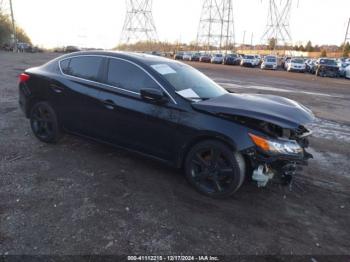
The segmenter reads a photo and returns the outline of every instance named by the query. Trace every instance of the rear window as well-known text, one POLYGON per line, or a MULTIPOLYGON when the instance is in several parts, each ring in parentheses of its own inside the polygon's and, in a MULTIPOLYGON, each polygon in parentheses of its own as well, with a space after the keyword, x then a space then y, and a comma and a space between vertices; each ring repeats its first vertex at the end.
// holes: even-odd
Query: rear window
POLYGON ((98 76, 101 64, 103 59, 102 57, 92 56, 83 56, 81 57, 76 57, 69 59, 61 61, 60 64, 63 73, 69 75, 89 80, 96 81, 98 80, 98 76))

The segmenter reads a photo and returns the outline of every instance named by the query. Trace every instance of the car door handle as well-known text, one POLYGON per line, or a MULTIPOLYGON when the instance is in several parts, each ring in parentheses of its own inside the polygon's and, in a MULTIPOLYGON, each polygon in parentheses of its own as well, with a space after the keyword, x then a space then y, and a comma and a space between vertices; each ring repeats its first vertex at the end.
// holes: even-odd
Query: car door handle
POLYGON ((57 93, 61 93, 65 90, 63 88, 55 84, 50 84, 50 88, 53 89, 54 92, 57 93))
POLYGON ((115 109, 116 104, 111 100, 107 99, 109 100, 103 100, 102 102, 103 104, 106 108, 111 110, 115 109))

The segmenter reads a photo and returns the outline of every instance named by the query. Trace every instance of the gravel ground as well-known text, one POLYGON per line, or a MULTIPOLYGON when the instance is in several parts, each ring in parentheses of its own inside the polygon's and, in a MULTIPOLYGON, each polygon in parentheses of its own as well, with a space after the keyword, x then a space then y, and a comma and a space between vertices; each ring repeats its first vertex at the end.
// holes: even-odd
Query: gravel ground
POLYGON ((265 71, 255 69, 194 63, 193 65, 226 87, 239 92, 273 93, 292 98, 312 108, 318 117, 313 126, 315 134, 311 141, 311 150, 315 157, 302 175, 296 178, 293 190, 275 185, 260 189, 248 183, 229 200, 213 200, 196 193, 186 182, 181 172, 140 156, 72 136, 66 136, 58 145, 46 145, 35 139, 30 130, 29 124, 18 107, 17 75, 26 68, 42 64, 58 54, 13 54, 0 52, 0 254, 57 255, 102 254, 108 255, 119 254, 182 254, 299 255, 350 255, 350 81, 343 79, 316 78, 307 74, 265 71))

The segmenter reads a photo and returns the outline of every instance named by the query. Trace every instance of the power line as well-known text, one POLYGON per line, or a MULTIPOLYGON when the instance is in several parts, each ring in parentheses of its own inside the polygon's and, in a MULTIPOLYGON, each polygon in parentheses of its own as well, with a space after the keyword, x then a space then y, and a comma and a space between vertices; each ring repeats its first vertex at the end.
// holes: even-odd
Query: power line
POLYGON ((141 41, 147 41, 151 42, 158 41, 158 38, 153 18, 152 12, 152 8, 153 0, 126 0, 126 15, 125 20, 120 39, 120 44, 128 44, 135 43, 141 41))
POLYGON ((233 7, 232 0, 203 0, 202 10, 197 36, 197 45, 204 47, 208 50, 213 49, 211 48, 222 50, 223 48, 227 49, 233 45, 235 41, 234 28, 234 24, 233 7))

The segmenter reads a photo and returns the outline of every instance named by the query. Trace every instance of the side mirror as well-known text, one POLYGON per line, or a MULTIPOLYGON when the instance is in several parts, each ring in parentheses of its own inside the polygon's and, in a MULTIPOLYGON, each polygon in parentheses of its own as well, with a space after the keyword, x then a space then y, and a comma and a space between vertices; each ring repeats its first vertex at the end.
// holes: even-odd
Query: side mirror
POLYGON ((151 88, 140 89, 141 98, 146 101, 153 103, 162 104, 167 102, 168 100, 166 96, 165 96, 163 92, 157 89, 151 88))

